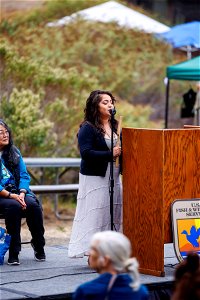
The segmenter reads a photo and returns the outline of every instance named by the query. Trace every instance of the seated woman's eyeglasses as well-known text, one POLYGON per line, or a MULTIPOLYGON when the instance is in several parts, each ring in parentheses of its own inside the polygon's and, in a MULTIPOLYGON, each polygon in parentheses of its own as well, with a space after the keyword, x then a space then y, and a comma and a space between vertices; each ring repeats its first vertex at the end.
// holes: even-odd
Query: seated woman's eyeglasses
POLYGON ((0 131, 0 137, 2 137, 6 135, 7 137, 9 134, 9 132, 7 131, 0 131))

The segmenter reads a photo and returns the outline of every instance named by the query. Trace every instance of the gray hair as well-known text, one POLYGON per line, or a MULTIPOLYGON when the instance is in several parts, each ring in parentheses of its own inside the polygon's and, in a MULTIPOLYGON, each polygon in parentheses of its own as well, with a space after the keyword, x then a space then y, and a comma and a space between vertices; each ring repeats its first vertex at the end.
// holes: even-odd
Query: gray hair
POLYGON ((123 272, 125 271, 129 273, 133 280, 133 281, 130 285, 134 290, 138 290, 140 286, 139 274, 138 269, 139 265, 136 258, 131 258, 131 244, 129 240, 126 236, 119 232, 111 231, 105 231, 94 234, 91 240, 91 244, 95 244, 95 246, 101 257, 109 256, 110 259, 115 270, 119 272, 123 272))

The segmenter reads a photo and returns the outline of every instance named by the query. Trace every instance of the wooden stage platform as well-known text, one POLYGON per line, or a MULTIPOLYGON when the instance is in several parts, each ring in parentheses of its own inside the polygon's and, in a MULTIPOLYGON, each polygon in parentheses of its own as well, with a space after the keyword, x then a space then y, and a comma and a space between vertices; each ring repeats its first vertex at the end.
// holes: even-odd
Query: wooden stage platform
MULTIPOLYGON (((87 266, 87 258, 69 259, 67 256, 67 246, 50 246, 46 247, 47 260, 44 262, 38 262, 33 259, 33 249, 28 245, 23 245, 20 257, 21 264, 18 266, 7 266, 7 254, 6 254, 4 266, 0 266, 0 299, 3 300, 39 299, 71 299, 73 293, 77 286, 84 282, 94 279, 98 274, 96 273, 87 266)), ((141 275, 141 279, 142 283, 146 284, 150 292, 150 300, 157 299, 166 300, 170 299, 170 294, 172 289, 174 269, 178 262, 174 252, 172 244, 165 244, 165 277, 158 277, 147 275, 141 275)))

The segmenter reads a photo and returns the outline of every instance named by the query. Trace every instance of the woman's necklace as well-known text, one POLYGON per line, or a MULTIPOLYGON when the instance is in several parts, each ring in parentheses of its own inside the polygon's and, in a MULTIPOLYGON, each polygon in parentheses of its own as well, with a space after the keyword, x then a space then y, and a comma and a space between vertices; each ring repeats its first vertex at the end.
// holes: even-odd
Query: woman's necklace
POLYGON ((111 129, 109 125, 110 124, 106 124, 108 125, 103 127, 105 134, 103 134, 109 138, 111 138, 111 129))
MULTIPOLYGON (((104 136, 110 139, 111 139, 112 132, 111 128, 109 124, 106 124, 103 128, 105 133, 104 136)), ((116 133, 114 133, 113 136, 114 140, 117 136, 116 133)))
MULTIPOLYGON (((109 137, 107 138, 111 139, 111 133, 112 135, 111 128, 109 131, 105 130, 105 129, 104 127, 105 133, 105 137, 109 137)), ((113 138, 116 139, 117 137, 116 133, 114 131, 113 136, 113 138)))
POLYGON ((105 136, 108 136, 106 137, 111 138, 111 130, 110 132, 106 131, 105 132, 105 136))

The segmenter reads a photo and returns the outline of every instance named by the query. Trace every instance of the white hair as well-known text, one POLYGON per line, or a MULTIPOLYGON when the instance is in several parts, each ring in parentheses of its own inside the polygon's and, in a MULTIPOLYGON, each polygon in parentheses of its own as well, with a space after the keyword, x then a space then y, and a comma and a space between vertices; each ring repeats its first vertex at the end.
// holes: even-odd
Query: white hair
POLYGON ((131 258, 131 244, 129 240, 126 236, 121 233, 113 231, 102 231, 104 232, 99 232, 93 235, 91 242, 92 246, 95 242, 95 246, 97 250, 102 257, 108 256, 112 263, 114 269, 119 272, 123 272, 125 271, 129 273, 134 281, 129 285, 135 290, 139 289, 140 285, 139 274, 138 269, 139 265, 136 258, 131 258))

